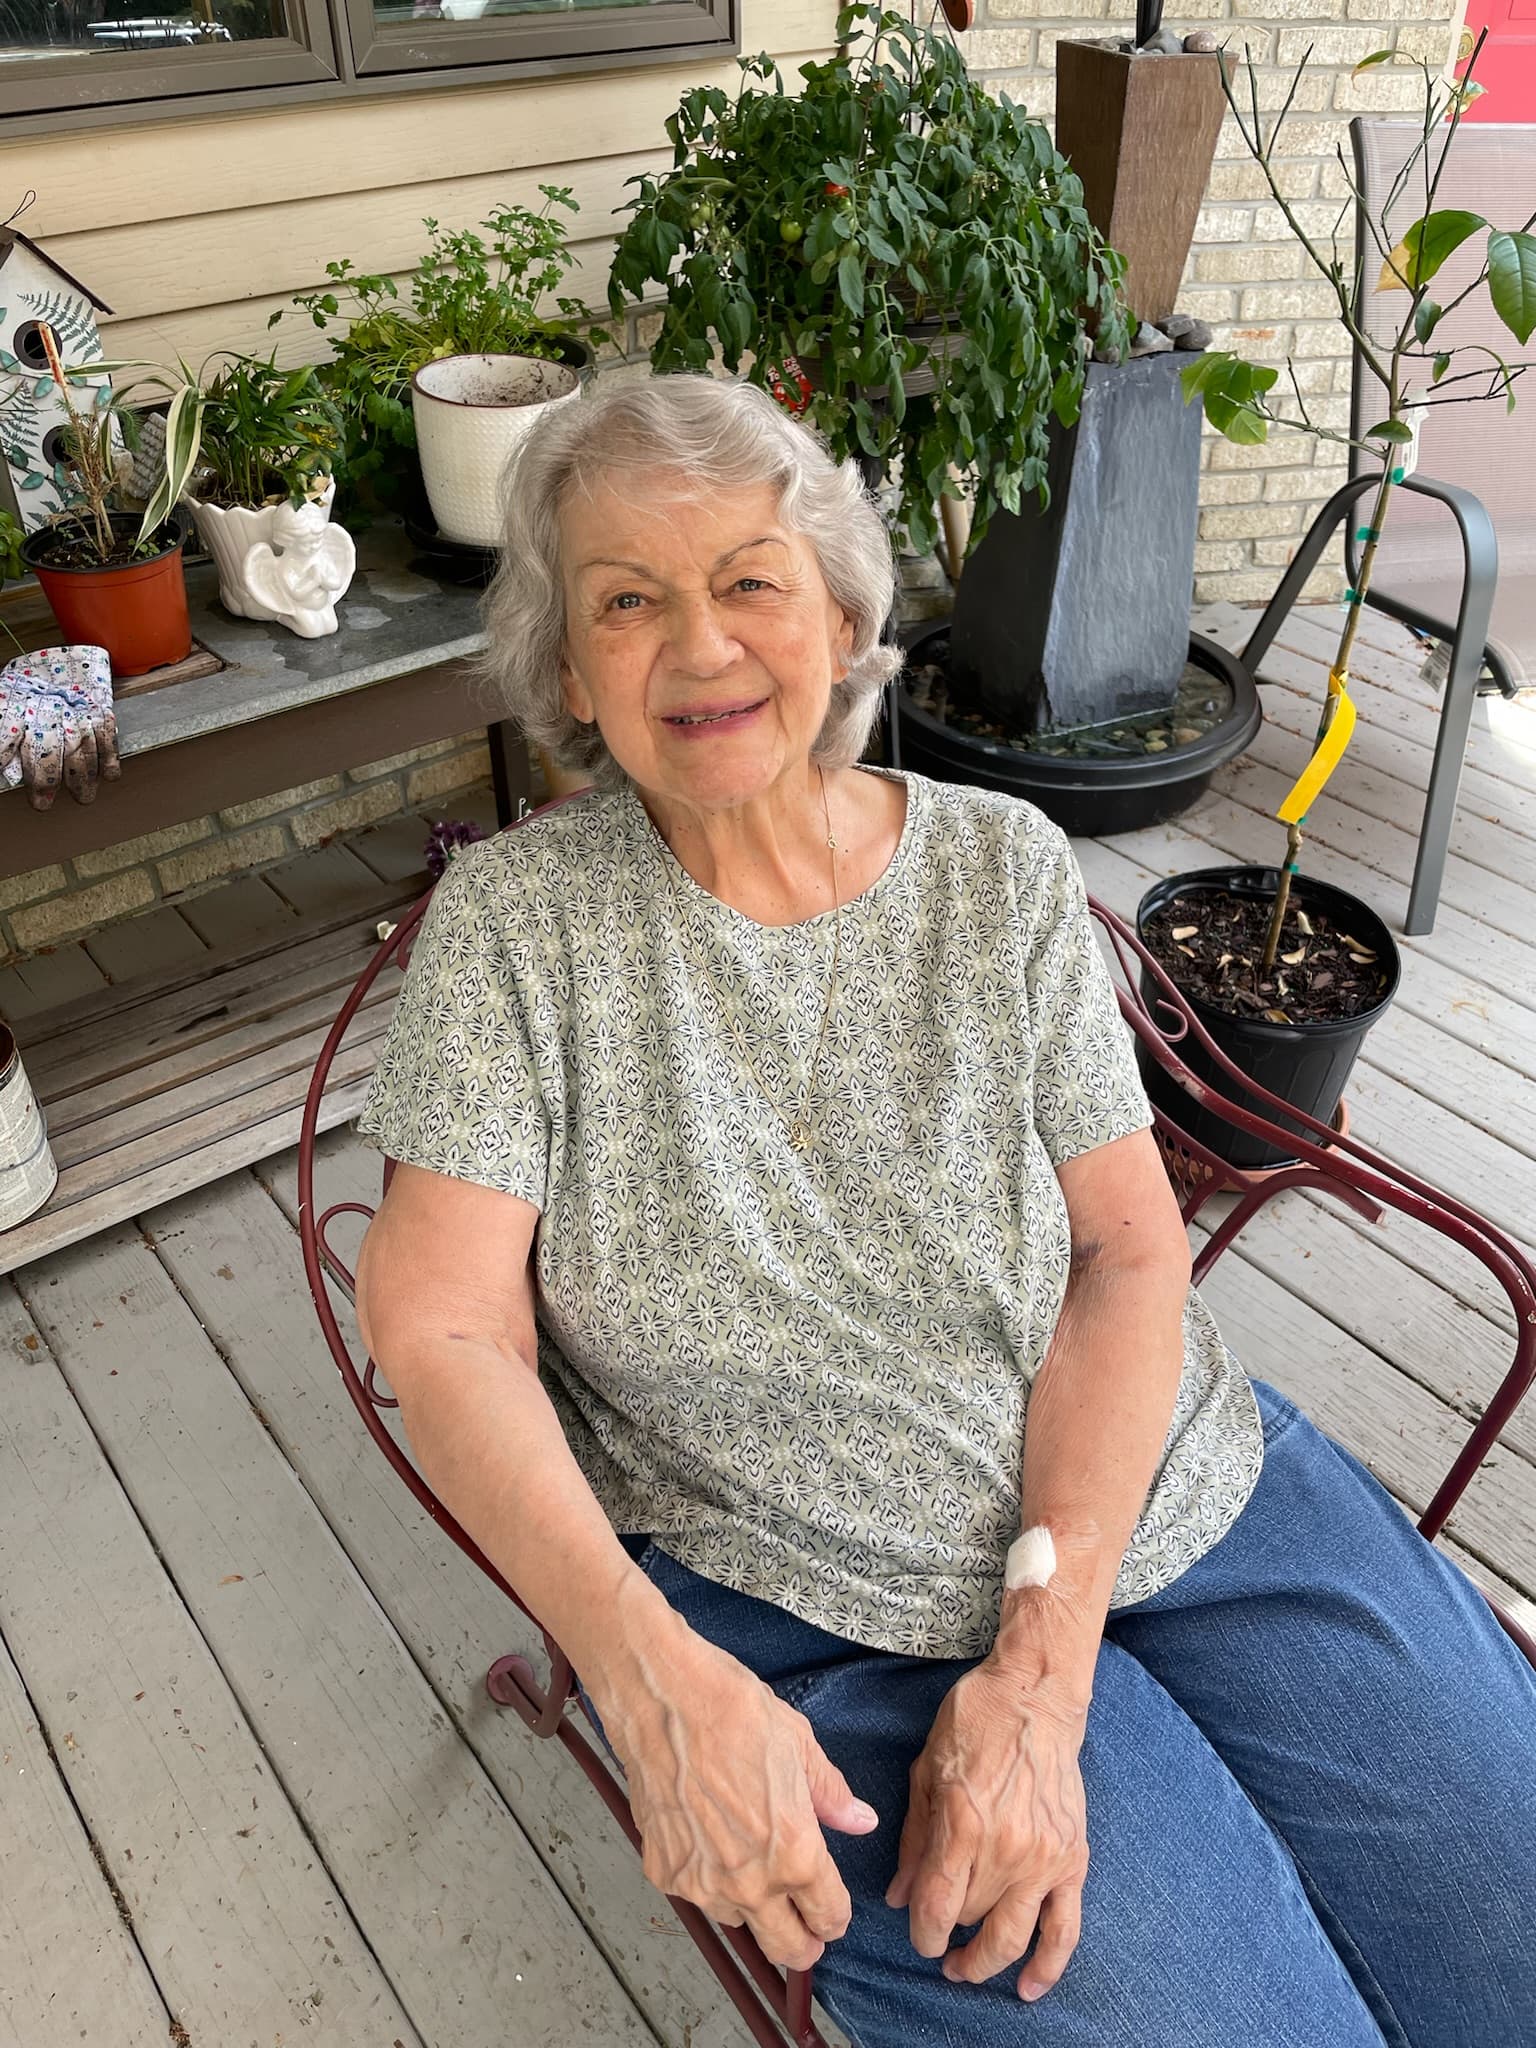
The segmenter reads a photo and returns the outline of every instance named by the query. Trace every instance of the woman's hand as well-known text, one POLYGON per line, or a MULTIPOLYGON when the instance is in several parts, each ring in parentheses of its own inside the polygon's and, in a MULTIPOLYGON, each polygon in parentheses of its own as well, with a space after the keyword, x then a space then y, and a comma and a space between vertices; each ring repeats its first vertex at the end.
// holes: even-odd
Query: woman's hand
POLYGON ((1081 1895, 1088 1862, 1084 1793, 1078 1759, 1086 1716, 1068 1702, 1030 1696, 1017 1678, 989 1659, 968 1672, 948 1694, 911 1774, 911 1792, 896 1875, 885 1896, 890 1906, 909 1906, 911 1940, 920 1954, 945 1957, 944 1974, 953 1981, 983 1982, 1024 1955, 1039 1922, 1040 1944, 1017 1980, 1020 1998, 1038 1999, 1058 1981, 1076 1945, 1081 1923, 1081 1895), (955 1925, 984 1923, 968 1945, 947 1954, 955 1925))
POLYGON ((689 1900, 722 1926, 748 1925, 768 1959, 783 1967, 808 1970, 849 1925, 852 1903, 822 1837, 822 1826, 863 1834, 877 1826, 877 1814, 855 1796, 816 1743, 810 1724, 740 1663, 679 1623, 626 1674, 592 1689, 606 1731, 625 1768, 632 1811, 642 1837, 644 1873, 663 1892, 689 1900))

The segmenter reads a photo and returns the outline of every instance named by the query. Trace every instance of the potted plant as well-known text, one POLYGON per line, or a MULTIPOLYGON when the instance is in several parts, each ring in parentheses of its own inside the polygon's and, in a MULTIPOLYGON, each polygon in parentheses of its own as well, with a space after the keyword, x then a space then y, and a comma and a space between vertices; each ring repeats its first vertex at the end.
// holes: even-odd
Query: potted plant
MULTIPOLYGON (((1266 130, 1253 94, 1251 116, 1228 90, 1233 113, 1275 199, 1312 262, 1335 290, 1345 331, 1382 388, 1384 415, 1357 443, 1379 467, 1355 585, 1348 593, 1312 759, 1276 812, 1287 831, 1284 854, 1273 867, 1229 868, 1176 876, 1149 891, 1137 915, 1141 933, 1229 1057, 1264 1086, 1324 1121, 1335 1115, 1349 1070, 1368 1031, 1391 1002, 1400 972, 1397 948, 1383 921, 1362 900, 1318 882, 1301 871, 1305 820, 1349 742, 1356 714, 1348 689, 1352 652, 1382 533, 1414 434, 1413 419, 1423 405, 1492 400, 1513 407, 1523 365, 1453 344, 1440 329, 1448 307, 1484 291, 1503 324, 1522 347, 1536 330, 1536 240, 1529 228, 1502 229, 1467 211, 1435 208, 1435 196, 1465 108, 1482 89, 1471 79, 1481 39, 1460 81, 1446 83, 1425 70, 1423 130, 1390 197, 1423 192, 1426 210, 1400 232, 1362 207, 1365 236, 1381 258, 1375 291, 1401 295, 1401 316, 1386 347, 1373 338, 1360 317, 1352 264, 1305 234, 1273 170, 1276 151, 1294 90, 1266 130), (1483 237, 1467 281, 1438 304, 1435 280, 1449 257, 1483 237)), ((1273 422, 1348 441, 1310 418, 1298 387, 1293 415, 1271 404, 1278 371, 1213 352, 1184 371, 1186 386, 1219 429, 1238 441, 1262 442, 1273 422)), ((1215 1124, 1200 1123, 1193 1133, 1239 1165, 1272 1164, 1275 1158, 1245 1138, 1219 1142, 1215 1124)), ((1385 50, 1363 60, 1362 70, 1390 60, 1385 50)), ((1156 1098, 1159 1069, 1148 1080, 1156 1098)))
POLYGON ((141 377, 134 396, 149 388, 166 396, 164 465, 148 507, 150 515, 181 501, 191 507, 199 535, 219 570, 221 602, 235 615, 282 624, 306 638, 337 631, 336 603, 350 583, 356 564, 352 537, 330 518, 336 490, 332 466, 344 432, 341 411, 310 365, 285 371, 274 362, 233 353, 209 379, 210 357, 196 374, 182 361, 171 369, 148 363, 110 365, 141 377))
POLYGON ((543 207, 499 206, 475 229, 451 230, 428 218, 429 247, 409 281, 406 300, 392 277, 358 274, 348 258, 327 264, 328 287, 294 302, 329 337, 333 354, 319 375, 342 413, 344 440, 335 468, 342 484, 356 487, 366 503, 425 519, 414 454, 421 447, 432 515, 444 537, 468 545, 494 545, 499 529, 485 511, 486 478, 493 494, 516 425, 532 421, 524 408, 574 395, 592 360, 591 345, 580 332, 588 309, 561 289, 574 263, 567 224, 555 210, 578 211, 569 189, 545 185, 543 207), (479 436, 485 445, 479 455, 462 456, 460 442, 479 436), (416 379, 429 371, 419 405, 416 379))
POLYGON ((68 642, 106 648, 115 675, 131 676, 184 659, 192 647, 182 562, 187 523, 173 505, 151 504, 142 514, 127 510, 121 503, 119 473, 138 436, 136 417, 103 383, 90 392, 88 404, 79 403, 50 328, 41 329, 50 369, 66 411, 65 456, 57 476, 67 500, 61 510, 27 537, 21 551, 24 565, 35 573, 68 642))
POLYGON ((735 98, 715 86, 689 89, 668 122, 675 163, 662 177, 643 176, 609 274, 612 311, 660 286, 667 298, 651 360, 657 371, 709 369, 716 354, 814 421, 839 459, 859 457, 899 476, 899 519, 919 551, 937 540, 936 502, 974 493, 973 542, 998 510, 1045 486, 1049 422, 1076 416, 1090 332, 1124 341, 1115 259, 1089 221, 1078 181, 1039 123, 978 87, 949 37, 869 4, 840 11, 835 56, 800 67, 804 90, 793 96, 768 56, 744 57, 735 98))

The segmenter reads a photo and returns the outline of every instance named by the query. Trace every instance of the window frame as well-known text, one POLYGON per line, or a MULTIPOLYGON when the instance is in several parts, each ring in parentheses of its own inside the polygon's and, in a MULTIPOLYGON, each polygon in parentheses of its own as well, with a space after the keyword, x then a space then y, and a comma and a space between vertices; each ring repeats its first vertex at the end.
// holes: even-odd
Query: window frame
POLYGON ((371 0, 286 0, 294 35, 168 54, 154 51, 114 54, 109 78, 101 76, 106 59, 90 50, 46 63, 0 64, 0 140, 318 103, 388 97, 408 92, 521 81, 730 56, 740 50, 740 0, 654 0, 654 4, 429 24, 445 36, 445 47, 402 24, 381 26, 373 20, 371 0))

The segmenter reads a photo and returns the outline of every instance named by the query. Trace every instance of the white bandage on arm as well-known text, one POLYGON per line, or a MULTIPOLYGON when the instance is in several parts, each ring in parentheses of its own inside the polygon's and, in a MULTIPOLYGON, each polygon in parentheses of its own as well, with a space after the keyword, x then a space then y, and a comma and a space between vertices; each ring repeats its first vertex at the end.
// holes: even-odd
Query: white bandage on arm
POLYGON ((1010 1591, 1026 1587, 1045 1587, 1055 1573, 1057 1563, 1054 1543, 1049 1529, 1041 1524, 1023 1532, 1011 1545, 1007 1554, 1005 1570, 1005 1589, 1010 1591))

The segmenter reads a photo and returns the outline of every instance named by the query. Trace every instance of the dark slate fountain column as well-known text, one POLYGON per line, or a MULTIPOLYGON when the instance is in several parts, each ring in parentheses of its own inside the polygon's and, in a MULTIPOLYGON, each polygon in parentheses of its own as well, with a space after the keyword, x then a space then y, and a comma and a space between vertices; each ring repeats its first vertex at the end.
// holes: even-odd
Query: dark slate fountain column
POLYGON ((1051 502, 1043 513, 1032 500, 1018 517, 999 512, 968 561, 958 587, 950 641, 950 685, 973 689, 991 717, 1018 731, 1107 722, 1171 706, 1188 655, 1202 414, 1199 402, 1186 406, 1179 381, 1190 355, 1178 352, 1089 366, 1079 422, 1055 434, 1050 465, 1051 502))

